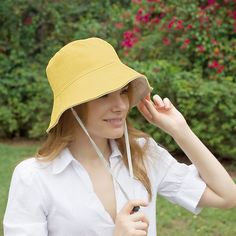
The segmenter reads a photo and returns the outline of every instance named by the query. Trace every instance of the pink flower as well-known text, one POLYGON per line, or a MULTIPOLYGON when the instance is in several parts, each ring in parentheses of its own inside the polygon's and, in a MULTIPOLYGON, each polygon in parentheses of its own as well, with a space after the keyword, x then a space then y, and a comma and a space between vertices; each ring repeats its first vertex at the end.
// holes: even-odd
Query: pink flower
POLYGON ((122 41, 121 45, 126 48, 131 48, 135 45, 138 40, 138 39, 134 32, 132 31, 127 31, 125 32, 124 32, 123 36, 124 40, 122 41))
POLYGON ((133 32, 135 33, 139 33, 140 31, 140 30, 137 26, 133 28, 133 32))
POLYGON ((176 29, 182 29, 183 27, 183 21, 182 20, 178 20, 177 22, 176 29))
POLYGON ((139 8, 139 10, 137 12, 135 17, 136 21, 141 22, 143 17, 143 12, 144 12, 143 8, 139 8))
POLYGON ((233 14, 233 19, 236 20, 236 11, 233 11, 232 16, 233 14))
POLYGON ((127 40, 123 40, 121 44, 122 44, 123 47, 128 48, 132 48, 134 46, 135 42, 134 40, 130 39, 125 39, 127 40))
POLYGON ((174 26, 176 17, 174 16, 169 22, 167 26, 168 29, 170 29, 174 26))
POLYGON ((208 0, 208 5, 212 5, 215 4, 216 0, 208 0))
POLYGON ((152 19, 152 23, 158 24, 160 21, 160 20, 157 16, 152 19))
POLYGON ((134 33, 131 31, 126 31, 126 33, 125 31, 123 35, 124 37, 126 39, 130 38, 134 36, 134 33))
POLYGON ((197 46, 199 52, 201 52, 201 53, 205 51, 205 49, 202 45, 198 45, 200 46, 197 46))
POLYGON ((163 38, 163 43, 164 45, 168 45, 172 42, 167 38, 163 38))
POLYGON ((182 49, 182 50, 187 48, 187 46, 188 45, 185 44, 181 45, 180 49, 182 49))
POLYGON ((148 23, 150 19, 151 13, 148 13, 142 17, 142 22, 144 23, 148 23))
POLYGON ((174 23, 174 20, 172 20, 168 23, 167 28, 170 29, 174 26, 175 21, 174 23))
POLYGON ((214 39, 211 40, 212 44, 214 44, 215 45, 219 43, 214 39))

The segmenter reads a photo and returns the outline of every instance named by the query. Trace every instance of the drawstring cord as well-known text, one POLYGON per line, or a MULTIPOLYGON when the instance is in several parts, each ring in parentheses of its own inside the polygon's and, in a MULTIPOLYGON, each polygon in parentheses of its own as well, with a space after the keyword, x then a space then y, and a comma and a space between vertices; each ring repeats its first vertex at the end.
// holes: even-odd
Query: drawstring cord
MULTIPOLYGON (((100 159, 104 164, 106 168, 115 180, 119 186, 121 190, 127 199, 128 200, 130 200, 129 196, 127 194, 114 175, 111 170, 108 163, 99 149, 96 144, 90 136, 82 121, 81 120, 78 115, 72 107, 71 110, 74 116, 78 122, 85 133, 88 137, 91 143, 98 155, 98 156, 100 159)), ((129 144, 128 135, 126 123, 125 124, 125 138, 126 148, 128 159, 129 170, 130 176, 132 179, 133 181, 133 174, 132 163, 131 159, 130 148, 129 144)), ((134 186, 133 188, 133 197, 134 195, 134 186)))

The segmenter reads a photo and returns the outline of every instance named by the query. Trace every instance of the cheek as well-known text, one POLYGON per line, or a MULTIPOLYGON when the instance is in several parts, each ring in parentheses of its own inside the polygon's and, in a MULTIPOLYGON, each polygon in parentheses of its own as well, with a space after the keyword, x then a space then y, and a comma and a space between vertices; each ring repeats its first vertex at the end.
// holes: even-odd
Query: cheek
POLYGON ((128 97, 127 98, 125 102, 126 106, 127 113, 130 109, 130 101, 128 97))

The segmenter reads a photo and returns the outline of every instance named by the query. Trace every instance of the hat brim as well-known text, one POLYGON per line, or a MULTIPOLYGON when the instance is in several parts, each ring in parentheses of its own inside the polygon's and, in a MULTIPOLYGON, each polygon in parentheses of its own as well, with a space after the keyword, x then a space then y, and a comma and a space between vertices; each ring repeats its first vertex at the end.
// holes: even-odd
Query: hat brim
POLYGON ((74 82, 69 85, 59 94, 54 98, 53 109, 52 111, 50 124, 46 132, 48 133, 58 122, 61 115, 68 109, 77 105, 93 100, 102 96, 120 89, 132 81, 133 96, 131 99, 131 107, 136 106, 138 102, 153 90, 150 86, 146 77, 124 64, 120 62, 114 62, 84 75, 78 79, 75 79, 74 82))

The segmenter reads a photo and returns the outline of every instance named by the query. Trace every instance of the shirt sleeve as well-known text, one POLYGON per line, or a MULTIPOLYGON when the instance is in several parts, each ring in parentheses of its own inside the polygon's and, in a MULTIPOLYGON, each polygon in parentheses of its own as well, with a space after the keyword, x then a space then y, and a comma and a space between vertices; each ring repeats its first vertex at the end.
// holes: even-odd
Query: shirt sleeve
POLYGON ((189 165, 183 164, 185 163, 180 163, 175 159, 172 156, 168 151, 161 147, 153 140, 151 142, 151 153, 152 165, 154 169, 154 178, 158 194, 164 197, 171 202, 179 205, 190 211, 195 214, 198 214, 203 209, 197 206, 203 193, 205 192, 206 185, 202 178, 199 176, 199 172, 193 164, 189 165))
POLYGON ((14 171, 12 178, 9 192, 8 201, 3 221, 4 233, 5 236, 32 236, 30 235, 39 236, 44 236, 48 235, 47 228, 47 224, 45 210, 43 205, 42 195, 39 190, 31 172, 26 168, 24 164, 19 164, 14 171))

